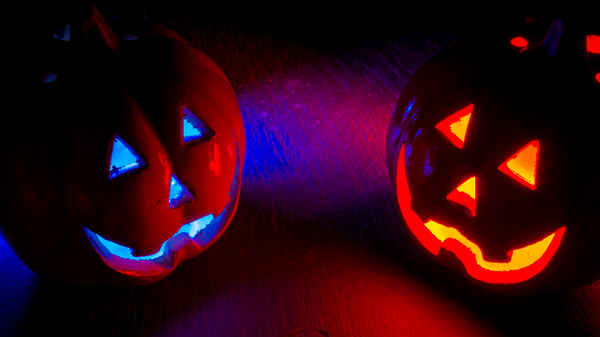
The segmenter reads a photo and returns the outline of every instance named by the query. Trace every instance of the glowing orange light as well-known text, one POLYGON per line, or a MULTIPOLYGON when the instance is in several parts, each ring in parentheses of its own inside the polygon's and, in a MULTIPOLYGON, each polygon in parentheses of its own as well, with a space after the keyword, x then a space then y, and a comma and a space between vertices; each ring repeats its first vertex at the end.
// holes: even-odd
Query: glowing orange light
POLYGON ((456 112, 442 121, 436 125, 436 128, 446 139, 459 148, 463 147, 468 126, 473 108, 473 104, 470 105, 456 112))
POLYGON ((475 209, 476 203, 476 181, 475 177, 471 177, 450 193, 448 194, 447 199, 451 201, 455 202, 467 208, 471 212, 471 216, 475 217, 476 215, 475 209))
POLYGON ((517 47, 526 47, 528 44, 527 40, 525 38, 521 37, 516 37, 511 40, 511 44, 517 47))
POLYGON ((587 51, 593 53, 600 53, 600 36, 594 35, 588 35, 587 38, 587 51))
POLYGON ((515 283, 510 281, 510 278, 503 274, 513 273, 513 277, 518 274, 528 274, 523 272, 525 268, 531 267, 536 271, 534 275, 540 272, 547 264, 559 245, 566 228, 562 227, 538 242, 522 248, 513 250, 507 253, 510 260, 507 262, 493 262, 485 261, 481 250, 476 244, 472 242, 455 229, 430 220, 423 225, 429 229, 436 238, 443 243, 443 247, 447 250, 452 251, 463 263, 468 273, 475 278, 481 280, 491 276, 495 279, 496 283, 515 283), (545 253, 551 253, 549 257, 544 258, 545 253), (534 264, 541 260, 539 265, 534 264), (497 282, 502 279, 505 282, 497 282))
POLYGON ((539 151, 539 141, 534 140, 518 151, 510 158, 497 168, 501 171, 532 190, 535 190, 536 186, 536 173, 539 151))
POLYGON ((410 231, 424 247, 433 255, 437 255, 442 247, 449 251, 454 253, 463 264, 467 273, 474 278, 484 282, 496 284, 509 284, 522 282, 531 278, 541 272, 553 257, 561 243, 566 227, 562 227, 538 242, 525 247, 507 252, 508 262, 493 262, 485 261, 480 248, 454 228, 443 225, 431 220, 425 224, 411 208, 411 197, 406 178, 406 173, 404 161, 404 144, 402 146, 398 163, 396 180, 398 201, 403 216, 410 231))

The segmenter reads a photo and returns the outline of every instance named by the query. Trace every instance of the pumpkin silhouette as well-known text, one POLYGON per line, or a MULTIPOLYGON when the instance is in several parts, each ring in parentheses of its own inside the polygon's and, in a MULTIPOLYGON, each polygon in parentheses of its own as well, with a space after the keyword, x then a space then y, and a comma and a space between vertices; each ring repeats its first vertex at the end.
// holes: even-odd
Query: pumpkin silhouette
POLYGON ((585 285, 600 278, 600 199, 597 192, 600 187, 600 162, 595 154, 600 143, 592 117, 600 111, 600 84, 596 75, 600 69, 590 41, 598 35, 576 22, 557 18, 550 22, 538 21, 463 38, 424 64, 410 81, 399 99, 388 129, 386 147, 388 170, 396 190, 401 213, 409 233, 420 248, 439 263, 459 270, 474 283, 489 290, 508 293, 526 292, 538 289, 565 289, 585 285))
POLYGON ((240 110, 233 90, 226 77, 213 61, 167 28, 139 19, 120 26, 119 34, 114 32, 96 9, 90 6, 83 15, 75 16, 38 40, 39 63, 33 67, 36 78, 25 77, 21 91, 28 95, 27 113, 12 117, 14 125, 25 126, 25 133, 8 139, 7 164, 2 169, 2 182, 6 195, 2 197, 1 224, 4 235, 17 254, 29 267, 40 275, 57 281, 78 284, 112 283, 120 285, 142 285, 157 281, 172 272, 178 264, 203 252, 218 239, 231 221, 237 207, 245 150, 245 133, 240 110))

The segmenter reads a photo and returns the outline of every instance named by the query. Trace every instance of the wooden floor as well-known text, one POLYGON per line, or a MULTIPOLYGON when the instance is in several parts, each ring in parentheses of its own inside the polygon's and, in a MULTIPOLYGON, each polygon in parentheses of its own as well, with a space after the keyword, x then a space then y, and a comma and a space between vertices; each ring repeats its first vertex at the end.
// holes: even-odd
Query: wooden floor
POLYGON ((396 101, 412 74, 428 59, 475 25, 511 19, 498 14, 488 19, 456 12, 454 18, 439 13, 432 15, 380 8, 376 10, 344 9, 339 12, 300 11, 292 18, 282 7, 274 17, 264 8, 250 8, 246 11, 176 5, 169 7, 148 7, 148 16, 164 23, 212 58, 224 71, 234 86, 244 118, 249 143, 238 211, 224 235, 208 251, 178 267, 173 274, 155 284, 137 288, 120 288, 107 285, 81 288, 56 284, 39 278, 16 258, 0 235, 0 335, 48 335, 51 331, 66 335, 215 336, 417 336, 591 335, 600 333, 600 283, 567 292, 547 292, 516 296, 498 295, 476 288, 459 274, 430 260, 411 240, 403 225, 385 163, 385 135, 396 101))

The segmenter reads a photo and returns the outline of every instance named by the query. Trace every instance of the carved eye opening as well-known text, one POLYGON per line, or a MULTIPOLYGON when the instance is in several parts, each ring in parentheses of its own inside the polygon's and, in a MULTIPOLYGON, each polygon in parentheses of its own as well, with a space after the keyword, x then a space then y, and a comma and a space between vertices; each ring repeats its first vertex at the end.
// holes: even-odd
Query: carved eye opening
POLYGON ((519 150, 502 164, 497 168, 502 172, 506 174, 518 182, 531 189, 531 190, 535 190, 536 186, 536 174, 539 152, 539 140, 534 140, 519 150))
POLYGON ((471 104, 466 107, 459 110, 437 124, 435 127, 442 136, 445 139, 457 147, 461 149, 464 145, 467 130, 474 105, 471 104))
POLYGON ((138 169, 146 165, 146 162, 116 133, 113 142, 111 156, 109 166, 109 179, 111 180, 122 174, 138 169))
POLYGON ((188 143, 210 138, 215 136, 215 132, 205 123, 201 120, 191 111, 187 107, 183 106, 183 142, 188 143))

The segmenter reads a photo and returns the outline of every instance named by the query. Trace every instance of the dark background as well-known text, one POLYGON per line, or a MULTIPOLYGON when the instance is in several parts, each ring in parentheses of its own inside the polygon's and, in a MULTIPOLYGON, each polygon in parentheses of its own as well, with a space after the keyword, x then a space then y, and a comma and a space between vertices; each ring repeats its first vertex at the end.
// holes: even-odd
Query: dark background
MULTIPOLYGON (((569 291, 507 296, 490 293, 472 285, 456 271, 441 266, 430 260, 411 240, 403 226, 385 163, 385 133, 398 97, 414 72, 426 61, 464 33, 524 20, 527 13, 543 17, 552 16, 556 9, 517 8, 501 9, 438 7, 431 5, 365 3, 354 8, 342 3, 326 10, 322 3, 282 3, 278 5, 201 4, 149 2, 145 7, 148 18, 166 25, 214 60, 223 70, 234 87, 244 117, 248 141, 239 208, 226 233, 205 253, 179 266, 170 276, 152 285, 136 288, 121 288, 112 286, 74 287, 42 280, 21 263, 0 235, 0 335, 38 335, 56 332, 66 335, 235 336, 310 336, 567 335, 600 335, 600 283, 569 291)), ((124 13, 139 15, 139 4, 124 3, 96 3, 105 19, 124 13)))

